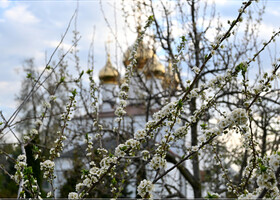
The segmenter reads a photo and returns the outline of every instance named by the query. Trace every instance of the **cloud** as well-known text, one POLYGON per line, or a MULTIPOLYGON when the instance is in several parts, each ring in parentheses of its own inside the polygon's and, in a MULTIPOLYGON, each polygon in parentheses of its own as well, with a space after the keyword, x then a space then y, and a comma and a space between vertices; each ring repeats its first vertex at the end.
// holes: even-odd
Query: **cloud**
POLYGON ((9 9, 4 12, 4 18, 6 18, 6 20, 12 23, 29 24, 35 24, 39 22, 40 20, 36 17, 29 11, 27 6, 25 5, 20 4, 20 5, 15 6, 9 9))
MULTIPOLYGON (((58 40, 53 40, 49 41, 51 40, 47 40, 43 43, 47 46, 46 47, 54 48, 53 49, 57 47, 59 45, 60 41, 58 40)), ((65 43, 65 42, 63 43, 59 46, 65 50, 67 50, 71 48, 72 46, 73 45, 69 43, 65 43)))
POLYGON ((0 87, 1 95, 0 100, 1 106, 5 106, 11 108, 15 108, 15 103, 13 97, 15 93, 19 89, 16 89, 20 86, 20 82, 18 81, 11 82, 9 81, 0 81, 0 87), (6 98, 9 97, 11 98, 6 98))
POLYGON ((6 8, 10 5, 9 4, 8 0, 0 0, 0 8, 6 8))
POLYGON ((276 16, 276 17, 280 16, 280 12, 276 10, 270 9, 268 9, 267 12, 268 12, 272 15, 276 16))

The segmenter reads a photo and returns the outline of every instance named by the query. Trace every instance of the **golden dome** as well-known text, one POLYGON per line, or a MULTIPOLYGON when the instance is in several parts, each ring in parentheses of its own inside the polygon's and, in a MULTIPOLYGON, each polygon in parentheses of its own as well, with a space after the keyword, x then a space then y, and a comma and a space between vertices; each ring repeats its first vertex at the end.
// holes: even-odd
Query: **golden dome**
POLYGON ((110 55, 107 56, 107 61, 105 66, 100 70, 99 74, 99 78, 101 82, 101 84, 118 84, 119 74, 119 72, 113 66, 110 59, 110 55))
POLYGON ((169 61, 167 73, 166 73, 164 78, 162 82, 162 85, 164 89, 170 88, 171 89, 176 89, 178 86, 179 82, 179 78, 176 72, 172 71, 172 65, 171 61, 169 61))
POLYGON ((165 67, 160 63, 156 54, 153 54, 153 57, 148 60, 145 66, 144 71, 145 74, 147 79, 154 77, 159 79, 163 79, 165 75, 165 67))
MULTIPOLYGON (((141 41, 137 49, 136 55, 137 65, 137 69, 141 69, 140 70, 144 68, 144 66, 149 59, 153 57, 153 51, 144 44, 143 41, 141 41)), ((131 52, 133 48, 133 46, 130 46, 124 54, 123 58, 123 62, 126 67, 130 64, 130 60, 131 52)))

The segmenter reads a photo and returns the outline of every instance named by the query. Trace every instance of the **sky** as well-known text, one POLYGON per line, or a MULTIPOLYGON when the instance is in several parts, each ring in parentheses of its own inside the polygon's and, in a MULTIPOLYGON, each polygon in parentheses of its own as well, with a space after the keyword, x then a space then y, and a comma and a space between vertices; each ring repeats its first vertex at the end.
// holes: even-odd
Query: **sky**
MULTIPOLYGON (((16 1, 0 0, 0 98, 0 108, 7 119, 12 113, 18 104, 15 100, 16 95, 19 93, 21 82, 27 74, 23 74, 22 67, 24 60, 34 57, 35 65, 38 69, 43 69, 46 63, 46 61, 54 50, 66 29, 67 25, 77 6, 77 1, 65 0, 42 0, 16 1)), ((80 33, 81 37, 79 44, 79 54, 82 66, 86 69, 88 51, 93 35, 93 27, 95 27, 94 35, 95 63, 96 68, 95 79, 98 77, 98 70, 105 65, 106 54, 105 51, 105 42, 112 36, 101 12, 99 0, 80 0, 77 22, 77 28, 80 33)), ((125 41, 132 44, 137 36, 134 34, 128 34, 125 38, 123 34, 123 23, 119 5, 121 0, 102 0, 104 12, 109 22, 113 26, 117 22, 119 39, 125 50, 128 44, 125 41), (114 5, 117 7, 115 18, 114 5)), ((263 18, 260 35, 263 39, 269 39, 273 30, 278 30, 280 26, 280 1, 276 0, 268 0, 267 4, 266 13, 263 18)), ((243 1, 235 0, 216 0, 216 10, 224 21, 235 18, 239 7, 243 1)), ((62 47, 66 49, 71 45, 73 25, 73 23, 62 47)), ((125 0, 124 2, 133 3, 133 0, 125 0)), ((120 60, 115 63, 120 65, 120 60)))
MULTIPOLYGON (((43 69, 46 63, 46 59, 48 59, 55 48, 58 44, 77 6, 77 1, 13 1, 1 0, 0 4, 0 86, 1 95, 0 96, 0 109, 7 115, 11 114, 17 105, 14 100, 19 91, 21 83, 25 76, 22 69, 23 63, 26 59, 34 58, 35 66, 39 69, 43 69)), ((102 14, 100 10, 100 5, 99 1, 80 1, 77 22, 77 29, 79 30, 81 37, 79 44, 79 54, 82 66, 86 68, 88 51, 93 35, 93 30, 95 26, 94 34, 95 40, 94 44, 96 61, 96 66, 103 66, 105 57, 105 43, 110 35, 102 14)), ((105 14, 108 19, 113 19, 114 9, 113 10, 114 1, 103 1, 105 14)), ((62 46, 66 51, 71 45, 71 41, 73 36, 72 31, 74 28, 73 22, 62 46)), ((109 20, 110 24, 115 21, 109 20)), ((57 55, 53 57, 57 60, 57 55)))

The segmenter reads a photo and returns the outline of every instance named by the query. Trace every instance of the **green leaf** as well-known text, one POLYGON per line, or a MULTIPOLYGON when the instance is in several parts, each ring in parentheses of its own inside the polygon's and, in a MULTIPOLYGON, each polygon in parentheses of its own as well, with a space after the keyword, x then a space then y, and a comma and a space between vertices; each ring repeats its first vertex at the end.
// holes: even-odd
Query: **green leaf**
POLYGON ((77 94, 77 92, 75 88, 72 92, 71 90, 71 92, 74 98, 77 94))
POLYGON ((83 175, 88 175, 89 174, 89 170, 83 169, 81 171, 83 175))
POLYGON ((81 78, 83 76, 84 72, 84 70, 82 70, 82 72, 80 74, 79 78, 81 78))
POLYGON ((31 166, 27 167, 25 167, 23 172, 25 175, 29 175, 33 174, 33 171, 31 166))
POLYGON ((111 182, 113 185, 117 184, 117 182, 115 178, 114 177, 111 181, 111 182))
POLYGON ((268 168, 268 167, 265 166, 261 164, 259 164, 260 168, 261 173, 262 172, 266 172, 268 168))
POLYGON ((235 69, 237 70, 235 71, 239 71, 237 72, 242 71, 242 75, 245 76, 245 74, 247 71, 247 66, 246 62, 245 65, 242 61, 241 63, 237 65, 235 69))
POLYGON ((65 77, 61 77, 60 80, 61 83, 65 81, 65 77))
POLYGON ((39 150, 38 146, 34 145, 33 146, 33 150, 34 152, 38 152, 39 150))
POLYGON ((202 129, 206 129, 207 128, 207 124, 203 123, 204 124, 200 124, 200 125, 202 129))
POLYGON ((177 106, 178 104, 178 108, 182 108, 183 104, 182 100, 181 99, 179 100, 177 106))
POLYGON ((32 78, 32 73, 28 73, 27 76, 27 78, 32 78))
POLYGON ((85 72, 88 74, 90 74, 94 71, 93 70, 89 69, 85 72))
POLYGON ((150 21, 154 21, 154 16, 152 15, 148 17, 149 22, 150 21))
POLYGON ((127 146, 124 146, 120 148, 120 150, 125 151, 127 148, 127 146))
POLYGON ((207 192, 207 196, 204 198, 211 199, 216 199, 220 197, 218 195, 214 193, 214 194, 209 193, 211 192, 207 192))

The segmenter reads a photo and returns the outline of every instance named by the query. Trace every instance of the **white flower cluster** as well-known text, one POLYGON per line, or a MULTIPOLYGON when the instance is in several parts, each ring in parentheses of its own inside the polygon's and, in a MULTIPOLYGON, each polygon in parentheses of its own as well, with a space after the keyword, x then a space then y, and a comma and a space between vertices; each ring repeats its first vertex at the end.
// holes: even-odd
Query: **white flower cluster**
POLYGON ((126 93, 129 89, 129 86, 127 82, 123 82, 125 83, 122 83, 121 88, 122 91, 126 91, 126 93))
MULTIPOLYGON (((166 105, 159 111, 153 114, 153 120, 150 121, 146 123, 145 128, 137 131, 137 132, 134 133, 134 138, 139 141, 141 140, 145 141, 143 140, 147 137, 152 137, 152 132, 148 133, 151 129, 151 127, 153 127, 161 120, 165 117, 168 117, 168 121, 172 123, 173 123, 173 120, 175 120, 175 114, 177 111, 176 107, 178 103, 177 101, 173 101, 175 102, 171 102, 166 105)), ((179 119, 176 119, 177 121, 178 123, 179 119)))
POLYGON ((91 149, 92 151, 93 146, 92 137, 88 135, 87 135, 85 139, 85 141, 87 144, 86 152, 86 156, 91 156, 92 154, 91 149))
POLYGON ((125 104, 120 105, 120 106, 116 108, 115 113, 116 116, 124 116, 126 114, 126 110, 125 112, 123 105, 125 104))
MULTIPOLYGON (((253 90, 256 93, 254 94, 258 94, 262 92, 268 92, 272 86, 271 86, 270 82, 277 78, 276 71, 278 69, 274 69, 271 73, 270 77, 266 71, 263 75, 263 76, 254 87, 253 90)), ((278 65, 275 65, 277 64, 273 65, 275 67, 278 65)))
POLYGON ((252 194, 254 193, 249 193, 245 194, 242 194, 242 195, 238 197, 238 199, 243 200, 253 199, 257 199, 259 195, 256 193, 252 194))
POLYGON ((157 154, 155 154, 149 164, 150 164, 151 167, 156 170, 165 168, 166 166, 167 161, 166 160, 165 158, 157 154))
POLYGON ((79 197, 78 193, 74 192, 70 192, 68 196, 68 199, 79 199, 79 197))
MULTIPOLYGON (((128 98, 128 94, 127 93, 129 89, 129 79, 130 79, 128 71, 126 73, 126 78, 127 80, 123 83, 122 83, 121 87, 121 91, 119 93, 119 104, 115 111, 115 115, 118 117, 115 120, 116 123, 119 123, 122 119, 122 118, 126 113, 125 108, 127 104, 126 99, 128 98)), ((126 70, 128 70, 127 68, 126 70)))
POLYGON ((50 152, 50 154, 52 157, 57 156, 55 157, 60 157, 60 153, 58 153, 62 151, 64 146, 63 142, 66 138, 66 136, 60 134, 62 133, 59 131, 56 133, 59 135, 62 135, 59 138, 54 141, 55 145, 55 147, 51 148, 49 152, 50 152))
POLYGON ((273 154, 270 156, 269 157, 269 164, 271 168, 275 171, 280 167, 280 156, 277 152, 277 154, 273 154))
POLYGON ((44 171, 43 177, 45 178, 50 177, 54 176, 53 175, 55 163, 54 162, 50 160, 47 160, 42 163, 40 163, 40 168, 43 172, 44 171))
POLYGON ((177 128, 173 134, 175 137, 176 138, 180 138, 187 134, 188 130, 188 127, 186 126, 182 126, 178 128, 177 128))
POLYGON ((124 100, 120 100, 119 104, 123 107, 126 107, 127 103, 128 102, 124 100))
MULTIPOLYGON (((99 169, 99 168, 95 166, 95 163, 94 166, 91 167, 89 171, 89 173, 82 175, 83 182, 82 183, 78 183, 76 186, 76 192, 81 192, 81 190, 85 187, 90 188, 94 183, 98 182, 99 178, 102 174, 102 169, 99 169)), ((93 164, 92 162, 91 164, 93 164)), ((105 172, 104 170, 103 172, 105 172)))
POLYGON ((129 96, 128 95, 125 91, 120 91, 119 94, 119 98, 121 99, 125 99, 129 96))
POLYGON ((126 151, 128 147, 124 144, 122 144, 118 145, 115 149, 115 156, 120 157, 124 157, 126 154, 126 152, 125 149, 126 151))
POLYGON ((192 70, 193 70, 195 74, 199 74, 200 72, 200 68, 195 66, 195 67, 192 68, 192 70))
POLYGON ((210 88, 214 89, 215 88, 219 88, 223 87, 223 85, 227 83, 232 81, 232 79, 235 79, 237 75, 236 70, 233 70, 229 69, 225 72, 227 73, 223 76, 219 75, 208 81, 208 84, 203 88, 210 88))
POLYGON ((196 88, 192 90, 191 90, 189 94, 188 95, 188 100, 191 100, 193 98, 198 97, 198 89, 196 88))
POLYGON ((173 101, 175 102, 171 102, 163 107, 161 110, 153 114, 153 119, 157 121, 161 120, 162 118, 167 116, 171 114, 175 114, 176 110, 175 108, 177 104, 177 101, 173 101))
POLYGON ((23 170, 25 166, 27 166, 26 162, 24 161, 17 161, 15 166, 15 170, 16 169, 20 171, 22 171, 23 170))
POLYGON ((139 130, 134 133, 134 138, 140 141, 141 140, 146 139, 144 138, 148 135, 147 134, 146 130, 139 130))
POLYGON ((88 173, 83 174, 81 178, 83 179, 83 182, 76 185, 76 192, 72 192, 68 195, 68 199, 75 199, 82 198, 83 194, 83 192, 81 192, 84 187, 90 188, 93 184, 98 182, 100 177, 105 173, 106 173, 111 165, 117 163, 117 157, 112 156, 110 157, 105 157, 101 160, 100 164, 100 168, 96 167, 95 163, 92 160, 90 163, 91 168, 89 169, 88 173))
POLYGON ((52 196, 52 192, 51 191, 47 193, 47 198, 50 198, 52 196))
POLYGON ((134 139, 130 139, 126 141, 125 144, 120 144, 117 148, 116 146, 115 152, 115 156, 118 157, 124 157, 126 155, 127 151, 128 150, 129 150, 129 154, 131 155, 133 151, 134 150, 139 148, 140 146, 140 142, 134 139))
POLYGON ((22 154, 17 157, 17 161, 22 162, 26 162, 26 156, 22 154))
POLYGON ((44 123, 42 121, 38 119, 37 121, 36 119, 35 125, 39 127, 44 123))
POLYGON ((51 104, 50 103, 45 101, 43 104, 43 107, 47 109, 50 109, 51 108, 51 104))
POLYGON ((276 179, 275 174, 273 170, 267 169, 265 172, 258 174, 257 179, 257 183, 259 187, 264 188, 274 188, 272 187, 276 186, 276 179))
POLYGON ((28 133, 24 134, 23 137, 24 142, 28 142, 30 140, 35 136, 38 135, 38 131, 35 129, 31 129, 28 133))
POLYGON ((137 188, 137 191, 138 193, 141 197, 146 199, 147 198, 152 199, 152 192, 154 188, 154 186, 151 181, 145 179, 143 180, 142 180, 137 188))
POLYGON ((246 199, 257 198, 262 193, 265 188, 269 190, 267 190, 267 196, 268 194, 271 199, 279 199, 280 195, 279 190, 277 186, 277 182, 275 174, 275 171, 280 167, 279 163, 280 159, 280 155, 277 153, 278 154, 273 154, 270 156, 262 158, 261 157, 257 158, 258 164, 258 169, 254 171, 254 177, 258 178, 257 179, 257 182, 258 188, 254 189, 256 190, 251 193, 247 192, 246 193, 241 195, 238 199, 246 199))
POLYGON ((257 183, 259 187, 257 190, 258 194, 259 193, 265 188, 269 189, 270 196, 274 199, 277 197, 279 198, 279 190, 277 186, 277 182, 275 174, 275 170, 276 168, 276 171, 279 166, 279 159, 277 155, 277 154, 262 158, 258 158, 259 167, 258 170, 255 171, 255 177, 257 177, 257 183))
POLYGON ((117 157, 113 157, 115 156, 111 157, 106 157, 101 160, 100 163, 101 168, 102 172, 107 170, 110 166, 112 164, 116 164, 117 162, 117 157))
POLYGON ((145 162, 146 161, 150 158, 150 154, 148 150, 144 150, 140 153, 142 154, 142 158, 145 162))
POLYGON ((54 95, 50 95, 49 99, 50 97, 50 101, 56 101, 56 98, 58 98, 54 95))
POLYGON ((20 182, 23 177, 23 171, 24 169, 27 165, 26 160, 26 156, 22 154, 18 156, 17 159, 15 166, 15 169, 18 171, 16 171, 14 176, 11 177, 15 180, 16 183, 20 183, 20 182))
POLYGON ((233 125, 243 126, 247 124, 248 119, 247 115, 246 110, 241 108, 236 108, 238 109, 233 110, 231 114, 227 116, 219 122, 217 128, 219 128, 222 132, 225 128, 230 127, 233 125))

